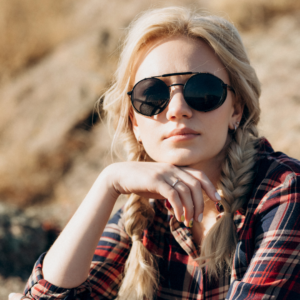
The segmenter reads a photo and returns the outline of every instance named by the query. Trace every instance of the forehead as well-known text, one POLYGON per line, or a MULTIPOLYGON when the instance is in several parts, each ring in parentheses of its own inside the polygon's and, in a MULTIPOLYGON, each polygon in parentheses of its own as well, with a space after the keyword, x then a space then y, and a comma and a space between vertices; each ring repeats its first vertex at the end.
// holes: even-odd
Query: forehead
POLYGON ((224 66, 212 49, 208 44, 199 39, 194 39, 182 36, 175 36, 177 37, 161 38, 149 43, 138 53, 133 70, 132 83, 133 84, 143 79, 148 77, 171 73, 186 72, 207 72, 215 75, 228 83, 228 75, 224 66))

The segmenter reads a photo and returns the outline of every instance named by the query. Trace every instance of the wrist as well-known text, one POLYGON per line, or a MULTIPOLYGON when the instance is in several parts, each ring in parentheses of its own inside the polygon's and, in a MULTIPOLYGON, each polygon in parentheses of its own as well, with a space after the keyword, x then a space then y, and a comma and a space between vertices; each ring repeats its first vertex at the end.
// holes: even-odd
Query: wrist
POLYGON ((117 182, 116 176, 118 173, 116 166, 116 164, 111 164, 102 171, 99 176, 97 180, 101 184, 102 188, 106 189, 108 195, 116 200, 121 194, 121 193, 117 187, 116 181, 117 182))

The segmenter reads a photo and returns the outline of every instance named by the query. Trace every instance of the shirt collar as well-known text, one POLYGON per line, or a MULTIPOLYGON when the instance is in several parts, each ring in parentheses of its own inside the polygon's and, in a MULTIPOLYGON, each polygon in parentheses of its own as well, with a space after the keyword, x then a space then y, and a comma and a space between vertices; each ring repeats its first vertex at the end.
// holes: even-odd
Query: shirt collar
MULTIPOLYGON (((196 245, 193 239, 191 229, 187 227, 182 223, 177 221, 174 215, 163 205, 159 208, 166 210, 168 217, 170 228, 170 232, 181 247, 188 255, 194 259, 200 256, 200 246, 196 245)), ((257 146, 258 150, 258 159, 273 152, 275 152, 266 138, 261 138, 257 146)), ((236 229, 237 234, 241 229, 245 221, 246 210, 242 209, 234 213, 233 219, 236 229)), ((221 211, 216 218, 217 220, 223 216, 224 212, 221 211)))

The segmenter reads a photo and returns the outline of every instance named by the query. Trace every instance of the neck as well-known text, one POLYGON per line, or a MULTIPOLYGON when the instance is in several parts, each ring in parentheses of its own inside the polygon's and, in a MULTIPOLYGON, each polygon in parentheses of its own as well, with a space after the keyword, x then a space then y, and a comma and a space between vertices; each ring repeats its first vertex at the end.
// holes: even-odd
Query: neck
MULTIPOLYGON (((200 246, 204 238, 213 225, 216 223, 216 218, 219 213, 215 206, 215 202, 210 199, 207 195, 203 189, 202 191, 203 195, 204 203, 203 219, 201 223, 195 222, 192 231, 193 237, 195 242, 200 246)), ((202 162, 189 166, 190 167, 199 170, 203 171, 213 184, 216 188, 219 181, 220 181, 222 166, 223 163, 226 158, 226 152, 225 147, 218 156, 211 160, 210 161, 202 162)))
POLYGON ((200 246, 202 245, 203 240, 211 228, 216 222, 216 218, 219 213, 218 212, 215 207, 215 203, 209 199, 205 192, 203 191, 204 204, 203 219, 201 223, 195 222, 194 223, 192 228, 192 232, 193 238, 196 244, 200 246))
POLYGON ((221 175, 222 166, 223 162, 224 159, 218 158, 214 158, 214 159, 210 161, 202 162, 196 164, 190 165, 188 166, 190 167, 197 170, 202 171, 209 179, 213 184, 216 187, 220 179, 221 175))
POLYGON ((223 162, 224 162, 226 158, 228 145, 230 144, 230 137, 228 137, 226 143, 224 147, 217 156, 214 157, 209 160, 199 162, 188 166, 189 167, 196 169, 205 173, 205 174, 213 184, 216 187, 220 180, 223 162))

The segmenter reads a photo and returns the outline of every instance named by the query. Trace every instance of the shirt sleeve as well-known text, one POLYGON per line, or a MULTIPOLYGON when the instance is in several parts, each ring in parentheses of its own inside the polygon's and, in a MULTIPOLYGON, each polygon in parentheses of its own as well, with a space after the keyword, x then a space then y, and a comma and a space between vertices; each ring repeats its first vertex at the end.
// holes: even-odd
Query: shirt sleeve
POLYGON ((228 292, 226 299, 234 300, 265 299, 299 299, 300 295, 300 220, 300 182, 299 177, 294 174, 289 174, 285 179, 283 183, 269 191, 259 203, 254 212, 248 230, 252 234, 253 238, 243 244, 245 255, 247 255, 247 249, 253 248, 253 252, 252 256, 248 258, 249 264, 242 278, 238 278, 233 280, 228 292))
POLYGON ((77 300, 82 299, 115 299, 117 295, 123 276, 124 266, 130 250, 131 245, 131 241, 128 235, 126 234, 122 220, 122 216, 123 210, 121 209, 116 213, 108 223, 101 237, 94 254, 91 264, 91 266, 87 280, 78 287, 70 289, 62 288, 54 285, 44 279, 42 271, 43 261, 46 253, 42 254, 35 264, 34 268, 25 288, 24 293, 29 298, 38 300, 55 299, 77 300))

